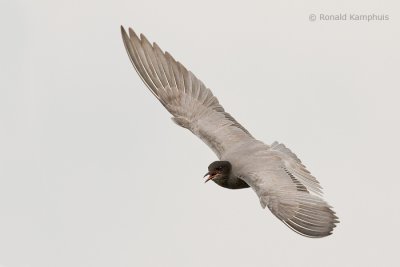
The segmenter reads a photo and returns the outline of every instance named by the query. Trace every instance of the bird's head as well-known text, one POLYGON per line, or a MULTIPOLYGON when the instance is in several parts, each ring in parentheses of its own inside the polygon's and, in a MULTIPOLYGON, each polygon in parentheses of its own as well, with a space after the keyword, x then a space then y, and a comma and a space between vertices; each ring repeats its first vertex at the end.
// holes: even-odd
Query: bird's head
POLYGON ((204 177, 208 176, 205 182, 208 182, 209 180, 213 180, 228 179, 231 171, 232 166, 231 166, 230 162, 226 161, 216 161, 212 163, 211 163, 208 168, 208 172, 206 173, 204 177))

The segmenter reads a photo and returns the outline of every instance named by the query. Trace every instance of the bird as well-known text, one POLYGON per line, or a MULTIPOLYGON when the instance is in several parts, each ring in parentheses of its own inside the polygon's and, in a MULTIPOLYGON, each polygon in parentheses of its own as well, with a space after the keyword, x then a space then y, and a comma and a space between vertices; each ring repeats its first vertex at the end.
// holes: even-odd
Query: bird
POLYGON ((169 52, 165 52, 155 43, 151 44, 143 34, 137 35, 130 27, 128 32, 121 26, 122 39, 129 58, 136 71, 146 86, 172 116, 172 120, 178 125, 192 132, 211 148, 218 158, 208 166, 205 182, 212 181, 222 187, 234 190, 239 189, 252 188, 257 195, 263 210, 267 207, 275 216, 293 231, 306 237, 319 238, 331 235, 339 220, 333 208, 324 199, 321 185, 294 153, 282 143, 273 142, 270 146, 255 138, 223 108, 209 88, 179 61, 175 60, 169 52))

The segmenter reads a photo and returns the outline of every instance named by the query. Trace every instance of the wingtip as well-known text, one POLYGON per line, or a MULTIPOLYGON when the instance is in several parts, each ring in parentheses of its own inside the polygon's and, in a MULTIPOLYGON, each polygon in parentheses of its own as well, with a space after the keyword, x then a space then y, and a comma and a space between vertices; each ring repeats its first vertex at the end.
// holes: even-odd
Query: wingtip
POLYGON ((130 26, 129 29, 129 35, 131 39, 132 37, 136 39, 140 39, 139 38, 135 32, 130 26))
POLYGON ((155 41, 154 43, 153 41, 153 47, 161 51, 162 51, 162 50, 155 41))
POLYGON ((123 25, 120 26, 121 34, 123 35, 127 35, 127 34, 123 26, 123 25))
POLYGON ((167 51, 165 51, 165 55, 168 60, 172 60, 171 61, 176 63, 177 62, 171 54, 167 51))
POLYGON ((151 44, 144 34, 142 32, 140 35, 140 39, 142 43, 146 43, 151 46, 151 44))

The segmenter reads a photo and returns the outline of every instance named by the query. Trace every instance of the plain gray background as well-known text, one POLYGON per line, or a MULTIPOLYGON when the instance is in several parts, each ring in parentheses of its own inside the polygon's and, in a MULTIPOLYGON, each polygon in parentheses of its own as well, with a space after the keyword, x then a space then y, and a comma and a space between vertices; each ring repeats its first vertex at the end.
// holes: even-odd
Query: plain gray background
POLYGON ((398 251, 400 217, 399 176, 400 123, 399 114, 400 11, 398 1, 240 1, 76 1, 1 1, 0 21, 0 265, 8 267, 125 266, 399 266, 398 251), (211 150, 189 132, 174 125, 169 115, 145 87, 129 62, 120 35, 120 24, 143 33, 182 62, 211 88, 225 108, 257 138, 269 143, 277 140, 284 143, 296 153, 323 185, 326 198, 337 212, 341 222, 330 237, 317 240, 304 238, 292 232, 259 204, 258 198, 252 190, 230 191, 211 183, 204 185, 202 177, 210 163, 217 159, 211 150), (310 13, 389 14, 389 21, 361 22, 347 21, 309 22, 310 13))

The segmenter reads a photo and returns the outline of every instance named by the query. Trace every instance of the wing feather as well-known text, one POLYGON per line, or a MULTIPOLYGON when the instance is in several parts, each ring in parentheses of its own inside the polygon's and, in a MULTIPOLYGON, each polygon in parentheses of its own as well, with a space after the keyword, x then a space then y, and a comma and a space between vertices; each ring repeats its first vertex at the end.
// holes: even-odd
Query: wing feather
POLYGON ((309 237, 323 237, 331 234, 336 225, 339 221, 331 206, 323 199, 321 187, 316 179, 306 169, 297 156, 282 144, 275 142, 270 147, 265 149, 263 153, 259 152, 256 159, 251 163, 247 163, 249 169, 244 169, 241 175, 242 179, 253 188, 259 197, 261 205, 270 209, 272 213, 291 229, 300 234, 309 237))
POLYGON ((312 192, 318 195, 322 195, 322 188, 319 183, 317 179, 313 176, 311 174, 305 167, 301 162, 299 158, 289 149, 282 143, 274 142, 271 146, 271 151, 275 151, 279 154, 282 154, 282 157, 286 159, 284 163, 287 171, 291 176, 305 186, 307 190, 312 192))
POLYGON ((129 37, 123 27, 121 27, 122 36, 126 49, 131 61, 142 80, 150 90, 163 105, 173 116, 173 120, 179 125, 188 129, 198 136, 209 146, 210 146, 219 157, 226 151, 232 147, 246 141, 254 139, 245 128, 238 123, 230 114, 226 113, 216 98, 208 88, 179 62, 174 59, 168 52, 164 53, 158 45, 153 42, 153 46, 142 33, 140 37, 131 29, 129 29, 129 37))

